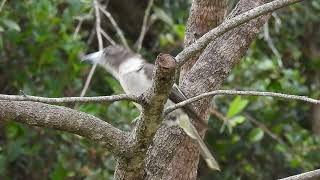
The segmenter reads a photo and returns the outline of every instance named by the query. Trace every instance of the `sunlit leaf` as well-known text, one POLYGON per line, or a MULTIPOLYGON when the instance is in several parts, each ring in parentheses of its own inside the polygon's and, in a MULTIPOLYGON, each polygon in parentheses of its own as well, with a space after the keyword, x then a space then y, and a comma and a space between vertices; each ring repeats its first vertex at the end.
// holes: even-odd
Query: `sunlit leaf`
POLYGON ((249 101, 245 99, 243 99, 239 96, 237 96, 231 103, 228 110, 227 115, 228 118, 232 118, 233 117, 237 114, 239 113, 248 105, 249 101))
POLYGON ((250 142, 257 142, 263 139, 264 135, 264 131, 260 128, 255 128, 251 130, 249 134, 249 138, 250 142))

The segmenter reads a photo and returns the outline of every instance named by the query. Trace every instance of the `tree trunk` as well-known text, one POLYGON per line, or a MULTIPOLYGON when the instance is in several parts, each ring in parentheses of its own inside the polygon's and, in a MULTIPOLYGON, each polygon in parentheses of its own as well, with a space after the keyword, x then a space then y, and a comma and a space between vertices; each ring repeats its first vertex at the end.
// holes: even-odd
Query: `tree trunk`
MULTIPOLYGON (((187 64, 182 71, 181 86, 186 95, 190 97, 212 90, 220 88, 221 84, 225 80, 232 68, 240 59, 244 55, 252 40, 259 31, 260 27, 267 21, 270 15, 265 15, 230 31, 210 44, 201 55, 198 60, 195 58, 192 63, 187 64)), ((185 180, 192 179, 196 179, 197 175, 197 170, 199 159, 199 154, 198 149, 190 138, 178 127, 170 127, 164 124, 160 127, 155 136, 153 144, 149 149, 147 155, 145 172, 146 174, 146 179, 181 179, 185 180)), ((221 21, 223 12, 216 19, 208 16, 215 16, 214 11, 215 8, 208 8, 200 7, 200 5, 205 5, 209 6, 215 3, 221 5, 220 1, 205 0, 201 1, 194 0, 191 10, 191 16, 188 21, 187 30, 186 46, 192 42, 204 33, 215 26, 221 21), (210 20, 215 19, 215 24, 200 20, 205 19, 210 20), (199 26, 194 26, 193 23, 199 23, 199 26), (198 16, 194 13, 202 13, 198 16)), ((263 4, 262 0, 242 0, 237 6, 232 16, 237 15, 259 5, 263 4)), ((207 111, 209 103, 209 99, 194 103, 203 120, 207 120, 208 115, 207 111)), ((204 135, 206 129, 201 129, 199 133, 204 135)))

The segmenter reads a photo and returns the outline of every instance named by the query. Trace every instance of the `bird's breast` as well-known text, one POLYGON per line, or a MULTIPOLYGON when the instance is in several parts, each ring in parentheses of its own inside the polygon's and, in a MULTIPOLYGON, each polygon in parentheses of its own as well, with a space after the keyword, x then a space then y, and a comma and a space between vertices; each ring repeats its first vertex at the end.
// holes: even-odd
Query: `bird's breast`
POLYGON ((148 78, 144 72, 145 71, 133 71, 135 72, 130 72, 122 75, 120 78, 120 83, 124 90, 127 94, 140 95, 144 92, 149 88, 151 87, 152 83, 152 81, 148 78))

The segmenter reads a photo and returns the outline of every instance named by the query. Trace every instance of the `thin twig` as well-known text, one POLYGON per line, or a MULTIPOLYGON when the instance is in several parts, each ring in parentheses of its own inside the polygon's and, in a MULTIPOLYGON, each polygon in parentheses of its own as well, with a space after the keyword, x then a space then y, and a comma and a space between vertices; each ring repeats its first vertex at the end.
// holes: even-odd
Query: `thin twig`
POLYGON ((270 36, 269 29, 269 25, 267 21, 264 25, 264 38, 268 45, 271 50, 274 54, 276 56, 279 67, 283 67, 283 62, 282 64, 281 56, 279 52, 275 46, 271 37, 270 36))
POLYGON ((41 97, 37 96, 23 95, 8 95, 0 94, 0 101, 26 101, 39 102, 51 104, 66 103, 78 103, 76 102, 83 103, 94 103, 92 102, 99 103, 112 102, 117 101, 126 100, 135 102, 140 104, 140 101, 138 97, 133 95, 123 94, 108 96, 85 97, 71 97, 53 98, 41 97))
POLYGON ((204 93, 200 95, 193 97, 181 102, 174 105, 169 106, 165 111, 166 115, 167 114, 173 111, 186 105, 202 99, 204 98, 211 97, 217 95, 234 95, 253 96, 266 96, 283 98, 288 99, 299 100, 315 104, 320 104, 320 100, 313 99, 305 96, 293 95, 280 93, 270 92, 249 91, 248 91, 228 90, 215 90, 217 91, 207 92, 209 93, 204 93))
POLYGON ((320 169, 315 170, 311 171, 296 175, 285 178, 279 179, 280 180, 315 180, 320 179, 320 169))
POLYGON ((116 45, 116 42, 102 29, 100 29, 100 32, 105 39, 109 41, 112 45, 116 45))
POLYGON ((7 0, 3 0, 1 4, 0 5, 0 11, 1 13, 2 9, 4 6, 7 0))
MULTIPOLYGON (((253 117, 250 114, 246 113, 245 114, 245 115, 249 121, 255 125, 260 128, 273 139, 279 143, 280 144, 285 144, 285 142, 283 140, 270 130, 262 123, 258 121, 253 117)), ((223 122, 223 124, 227 124, 229 120, 228 118, 216 109, 214 108, 210 108, 210 113, 223 122)))
POLYGON ((250 115, 251 114, 245 113, 245 115, 249 121, 255 125, 260 128, 273 139, 279 143, 279 144, 283 144, 286 145, 286 143, 278 136, 269 129, 268 128, 266 125, 260 122, 250 115))
MULTIPOLYGON (((101 24, 100 13, 98 5, 99 5, 97 1, 95 0, 94 0, 94 4, 96 20, 96 33, 98 41, 99 49, 100 50, 104 49, 103 48, 103 44, 102 37, 100 31, 101 33, 101 24)), ((80 97, 84 97, 90 84, 92 78, 94 73, 97 66, 97 64, 94 64, 91 68, 85 83, 84 87, 81 92, 80 97)))
POLYGON ((211 30, 196 41, 186 48, 175 57, 176 60, 178 64, 178 68, 180 67, 193 56, 197 53, 199 52, 206 47, 209 43, 222 35, 232 29, 255 18, 260 16, 271 12, 276 10, 277 9, 288 6, 288 5, 303 1, 304 0, 275 0, 273 1, 265 4, 252 9, 237 16, 233 18, 225 20, 224 22, 217 27, 211 30))
POLYGON ((113 26, 117 33, 120 38, 121 41, 124 46, 129 49, 129 47, 127 41, 124 36, 123 33, 123 31, 121 30, 111 14, 99 4, 98 5, 98 6, 100 10, 109 20, 113 26))
POLYGON ((144 38, 147 31, 147 27, 149 23, 148 22, 150 14, 151 7, 153 6, 154 0, 149 0, 149 2, 145 11, 144 18, 143 17, 143 22, 141 30, 141 32, 137 41, 137 52, 140 52, 144 38))
POLYGON ((77 39, 76 38, 80 30, 83 23, 84 19, 80 19, 77 25, 73 35, 73 39, 77 39))
POLYGON ((84 16, 81 16, 75 18, 79 20, 75 30, 73 34, 73 39, 75 39, 78 35, 84 21, 85 20, 90 18, 91 16, 91 14, 93 11, 92 7, 87 15, 86 13, 84 16))

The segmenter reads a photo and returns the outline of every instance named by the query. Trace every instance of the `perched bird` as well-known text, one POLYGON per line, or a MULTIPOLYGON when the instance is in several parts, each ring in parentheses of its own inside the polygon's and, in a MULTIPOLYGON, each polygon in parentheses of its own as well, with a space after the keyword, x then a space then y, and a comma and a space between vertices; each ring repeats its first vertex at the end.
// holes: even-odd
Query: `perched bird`
MULTIPOLYGON (((93 64, 97 64, 102 67, 108 72, 115 78, 119 81, 125 93, 139 96, 152 86, 152 76, 154 65, 147 62, 140 55, 135 53, 128 49, 121 46, 116 45, 112 45, 107 47, 100 51, 86 55, 82 59, 83 61, 88 62, 93 64)), ((189 119, 189 117, 193 119, 199 119, 197 114, 191 105, 186 105, 188 106, 183 107, 183 111, 181 110, 177 110, 172 113, 176 116, 177 123, 185 132, 188 136, 195 140, 199 147, 201 155, 205 160, 207 164, 211 169, 220 170, 219 166, 214 158, 199 135, 196 129, 192 124, 189 119)), ((176 84, 173 87, 166 105, 180 102, 187 99, 186 97, 176 84)), ((137 107, 140 111, 141 109, 140 105, 136 104, 137 107)))

